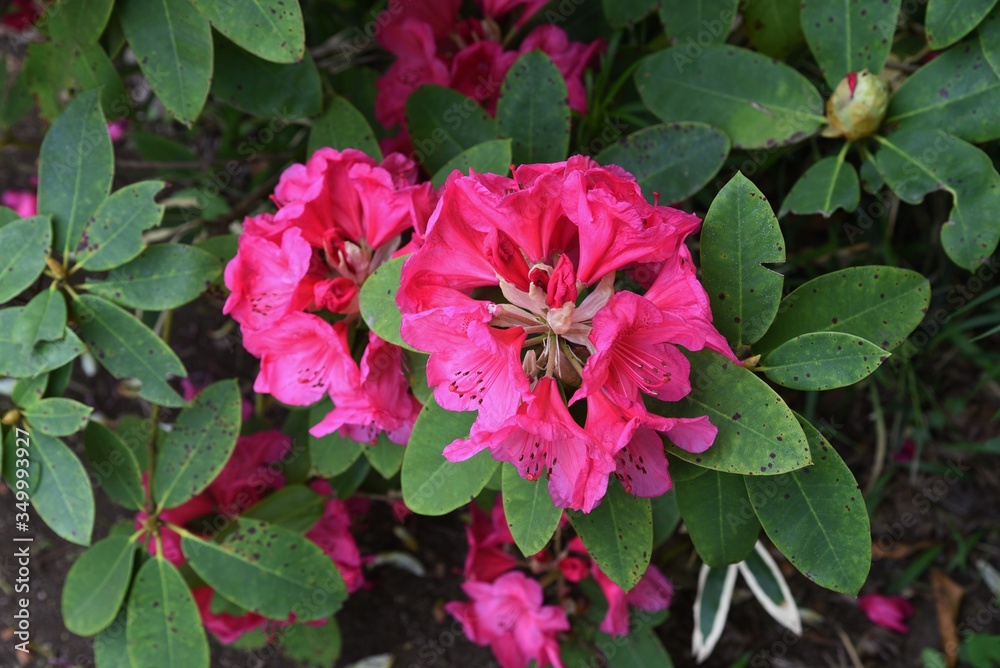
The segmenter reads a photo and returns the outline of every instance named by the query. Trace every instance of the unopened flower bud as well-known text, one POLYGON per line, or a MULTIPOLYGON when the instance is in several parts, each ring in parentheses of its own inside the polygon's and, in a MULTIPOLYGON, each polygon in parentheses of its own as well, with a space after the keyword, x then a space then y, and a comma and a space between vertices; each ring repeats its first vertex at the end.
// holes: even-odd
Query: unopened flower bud
POLYGON ((887 110, 889 98, 888 88, 884 82, 866 70, 851 72, 840 82, 827 102, 826 113, 829 125, 822 133, 825 137, 845 137, 849 142, 871 135, 879 128, 887 110))

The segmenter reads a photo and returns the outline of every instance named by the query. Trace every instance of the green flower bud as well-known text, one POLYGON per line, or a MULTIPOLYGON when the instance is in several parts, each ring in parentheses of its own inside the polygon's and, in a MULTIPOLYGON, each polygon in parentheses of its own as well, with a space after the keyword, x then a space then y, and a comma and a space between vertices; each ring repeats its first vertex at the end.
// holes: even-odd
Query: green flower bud
POLYGON ((858 72, 851 72, 840 82, 827 102, 826 113, 829 125, 822 133, 824 137, 843 137, 851 141, 874 134, 880 126, 888 108, 889 96, 887 85, 865 69, 858 72))

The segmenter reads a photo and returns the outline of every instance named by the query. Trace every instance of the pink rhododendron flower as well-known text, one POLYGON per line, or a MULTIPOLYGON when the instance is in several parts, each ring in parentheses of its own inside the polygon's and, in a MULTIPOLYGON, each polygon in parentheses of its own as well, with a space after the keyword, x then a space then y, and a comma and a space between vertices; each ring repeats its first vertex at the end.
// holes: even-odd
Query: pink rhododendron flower
POLYGON ((631 494, 656 497, 671 487, 660 434, 690 452, 702 452, 712 444, 718 431, 706 417, 666 418, 648 412, 644 396, 674 402, 690 393, 690 365, 679 348, 695 351, 708 348, 737 361, 714 326, 707 296, 697 279, 684 239, 701 224, 695 216, 646 202, 634 177, 618 167, 602 167, 587 157, 576 156, 563 163, 518 166, 511 179, 491 174, 450 175, 426 228, 422 245, 405 261, 397 302, 403 314, 402 337, 413 347, 428 352, 427 377, 437 402, 446 409, 478 411, 469 437, 449 443, 443 454, 455 462, 488 448, 496 460, 513 463, 525 479, 546 476, 555 505, 589 512, 602 498, 612 472, 631 494), (616 290, 616 275, 640 267, 655 274, 643 295, 616 290), (569 411, 566 400, 587 405, 583 427, 569 411))
POLYGON ((466 529, 469 551, 465 561, 463 574, 466 581, 478 581, 491 582, 501 575, 515 568, 518 563, 516 557, 504 549, 507 545, 513 545, 514 541, 506 522, 501 500, 498 498, 489 516, 475 503, 469 505, 472 522, 466 529))
POLYGON ((10 189, 3 192, 0 196, 0 204, 13 210, 22 218, 27 218, 37 215, 37 196, 33 191, 25 190, 10 189))
POLYGON ((556 634, 560 631, 569 631, 570 625, 565 613, 560 607, 543 605, 543 592, 540 584, 519 571, 512 571, 499 577, 491 583, 472 581, 463 584, 463 589, 472 601, 466 603, 453 601, 446 604, 445 609, 462 623, 465 634, 476 644, 490 646, 502 668, 526 668, 532 660, 540 668, 551 665, 562 668, 556 634))
POLYGON ((880 626, 901 633, 906 633, 910 630, 904 621, 914 613, 913 605, 903 597, 898 595, 887 596, 875 594, 858 596, 858 605, 871 621, 880 626))
POLYGON ((13 0, 10 6, 0 19, 2 24, 16 31, 25 31, 37 22, 41 16, 44 3, 33 0, 13 0))
POLYGON ((494 19, 499 19, 521 6, 523 9, 517 19, 517 25, 520 26, 526 22, 547 4, 550 0, 476 0, 478 5, 484 16, 494 19))

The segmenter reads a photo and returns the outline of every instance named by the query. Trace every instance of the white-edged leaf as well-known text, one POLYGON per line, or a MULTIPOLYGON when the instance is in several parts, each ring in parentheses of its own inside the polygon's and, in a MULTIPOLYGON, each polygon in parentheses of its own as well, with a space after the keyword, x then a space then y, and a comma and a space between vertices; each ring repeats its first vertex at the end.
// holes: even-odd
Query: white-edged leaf
POLYGON ((699 576, 697 592, 694 607, 694 629, 692 637, 692 652, 698 665, 708 658, 721 637, 726 622, 735 584, 738 568, 736 564, 729 565, 723 569, 714 569, 703 563, 699 576))
POLYGON ((802 634, 802 620, 796 604, 785 579, 777 565, 762 543, 758 541, 755 547, 755 552, 744 561, 737 564, 742 575, 751 591, 770 616, 786 628, 797 634, 802 634))

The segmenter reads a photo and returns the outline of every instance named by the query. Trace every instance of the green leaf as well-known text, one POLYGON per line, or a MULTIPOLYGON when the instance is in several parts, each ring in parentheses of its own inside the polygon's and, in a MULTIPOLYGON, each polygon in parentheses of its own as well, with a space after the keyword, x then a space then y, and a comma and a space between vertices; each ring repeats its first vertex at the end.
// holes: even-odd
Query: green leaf
POLYGON ((37 487, 41 477, 41 459, 28 434, 27 446, 25 448, 23 431, 19 434, 17 428, 7 430, 4 436, 3 459, 2 467, 4 478, 11 489, 17 489, 17 480, 25 480, 27 485, 26 491, 31 495, 37 487), (18 470, 25 470, 23 476, 18 475, 18 470), (23 441, 19 446, 18 440, 23 441))
POLYGON ((81 94, 68 105, 48 131, 42 144, 39 168, 38 208, 39 214, 51 214, 54 232, 53 249, 66 255, 76 249, 85 225, 110 192, 114 169, 112 146, 96 89, 81 94))
POLYGON ((810 463, 806 439, 794 415, 781 398, 761 379, 738 364, 707 350, 687 355, 691 363, 691 393, 679 402, 665 403, 647 397, 650 412, 670 417, 694 417, 707 416, 718 431, 714 444, 705 452, 694 454, 669 444, 667 449, 669 454, 702 467, 729 473, 771 476, 804 467, 810 463))
POLYGON ((127 536, 110 536, 98 542, 77 558, 67 574, 62 596, 62 616, 67 629, 78 635, 85 636, 94 635, 112 624, 124 600, 130 582, 135 553, 135 543, 127 536))
POLYGON ((49 379, 49 374, 45 373, 33 378, 20 379, 15 385, 11 393, 11 398, 15 405, 22 408, 27 408, 36 404, 44 396, 49 379))
POLYGON ((327 108, 320 117, 315 120, 309 135, 308 150, 310 154, 323 147, 330 147, 340 150, 348 148, 357 148, 380 162, 383 157, 375 134, 364 115, 343 96, 333 95, 327 108))
POLYGON ((314 62, 307 53, 300 62, 289 64, 279 64, 259 58, 237 47, 224 38, 217 37, 215 41, 215 67, 213 75, 212 93, 215 98, 235 108, 258 116, 271 118, 270 132, 286 125, 293 119, 310 117, 319 113, 322 107, 322 92, 319 74, 314 62))
MULTIPOLYGON (((340 474, 348 470, 361 455, 366 446, 351 439, 340 435, 337 430, 318 439, 308 433, 308 442, 309 454, 313 469, 317 475, 329 478, 340 474)), ((332 404, 327 398, 310 407, 308 425, 318 424, 332 409, 332 404)))
POLYGON ((442 408, 432 399, 425 404, 417 419, 405 451, 401 473, 402 493, 407 506, 416 513, 426 515, 442 515, 467 503, 481 491, 499 465, 485 449, 465 461, 451 462, 442 455, 444 448, 457 438, 468 438, 476 412, 453 412, 442 408))
POLYGON ((340 629, 335 618, 331 617, 325 624, 318 626, 303 624, 297 624, 283 628, 282 638, 283 642, 282 649, 284 654, 297 661, 305 668, 333 668, 340 655, 342 647, 342 638, 340 629))
POLYGON ((192 569, 218 593, 244 608, 272 619, 285 620, 294 613, 297 622, 306 622, 332 616, 347 598, 346 587, 336 565, 319 546, 299 534, 284 528, 244 517, 239 519, 237 528, 220 545, 187 533, 182 540, 182 549, 192 569))
POLYGON ((156 202, 154 198, 166 184, 161 181, 143 181, 123 187, 104 200, 84 228, 81 240, 76 253, 77 266, 92 271, 102 271, 116 267, 136 257, 143 249, 142 232, 160 224, 164 211, 164 206, 156 202))
POLYGON ((704 286, 710 298, 716 327, 736 350, 759 339, 767 330, 776 315, 781 296, 783 276, 763 264, 785 262, 785 245, 779 225, 764 195, 741 173, 737 173, 715 198, 705 218, 701 238, 701 259, 704 286))
POLYGON ((81 545, 89 545, 94 523, 95 511, 93 492, 87 472, 75 454, 61 441, 38 432, 34 432, 29 436, 40 466, 40 477, 31 498, 32 504, 38 514, 56 534, 73 543, 81 545))
POLYGON ((0 303, 5 303, 22 292, 36 280, 45 268, 45 260, 52 242, 51 221, 49 216, 35 216, 7 224, 0 229, 0 303))
POLYGON ((132 377, 141 381, 142 385, 139 396, 163 406, 174 407, 184 406, 184 400, 167 382, 167 376, 187 376, 184 366, 170 348, 147 327, 129 313, 97 296, 83 295, 71 304, 83 339, 95 357, 114 377, 119 379, 132 377))
POLYGON ((400 470, 405 452, 405 447, 389 440, 386 432, 381 432, 375 445, 364 446, 362 451, 373 467, 386 479, 390 479, 400 470))
POLYGON ((853 165, 844 161, 842 156, 824 158, 813 165, 800 177, 782 203, 779 217, 783 217, 788 213, 804 214, 821 213, 824 218, 829 218, 838 208, 848 212, 854 212, 860 204, 860 186, 857 173, 853 165))
POLYGON ((988 259, 994 252, 1000 239, 1000 227, 997 223, 996 213, 1000 207, 1000 176, 986 153, 958 138, 940 131, 911 129, 898 132, 887 138, 879 138, 881 147, 876 157, 880 170, 889 186, 903 200, 911 204, 921 203, 925 195, 938 190, 944 190, 953 196, 953 206, 948 220, 941 228, 941 241, 946 253, 957 265, 972 271, 988 259))
POLYGON ((825 121, 822 96, 806 78, 788 66, 747 50, 727 45, 711 45, 692 58, 683 47, 676 47, 655 53, 641 60, 635 76, 635 83, 646 106, 664 122, 699 121, 718 127, 729 135, 734 148, 760 148, 793 143, 813 134, 825 121))
POLYGON ((734 19, 738 12, 739 0, 662 0, 659 11, 661 20, 669 36, 678 44, 689 44, 693 42, 698 46, 702 47, 709 43, 718 44, 726 42, 734 19))
POLYGON ((357 490, 367 477, 371 469, 368 459, 360 456, 351 466, 348 470, 341 474, 329 479, 329 483, 333 488, 339 498, 344 499, 349 498, 357 490))
POLYGON ((130 510, 138 510, 144 505, 145 494, 142 482, 142 472, 138 461, 130 448, 116 434, 97 422, 90 421, 87 426, 84 433, 85 452, 89 466, 95 477, 96 481, 112 500, 130 510))
POLYGON ((157 97, 175 118, 189 127, 198 116, 204 106, 210 88, 213 65, 213 47, 210 24, 187 0, 121 0, 119 16, 126 36, 142 71, 157 97))
POLYGON ((108 23, 115 0, 59 0, 47 8, 44 15, 44 26, 50 36, 55 40, 74 39, 81 44, 94 43, 98 41, 108 23))
POLYGON ((996 73, 1000 74, 1000 4, 986 18, 982 23, 979 28, 980 43, 987 61, 994 71, 996 73))
POLYGON ((238 382, 234 379, 214 383, 200 392, 179 415, 159 453, 153 485, 154 495, 160 508, 173 508, 183 503, 203 490, 215 479, 230 457, 240 432, 242 407, 238 382))
POLYGON ((58 44, 50 41, 29 44, 23 68, 23 73, 27 88, 30 94, 29 98, 34 97, 37 101, 40 115, 47 121, 53 122, 59 114, 64 90, 70 85, 72 78, 64 55, 58 44))
MULTIPOLYGON (((678 507, 696 549, 705 563, 714 568, 740 562, 753 552, 761 525, 754 514, 742 476, 701 468, 702 473, 692 476, 681 476, 674 479, 678 507)), ((671 470, 699 468, 682 460, 671 460, 671 470)))
POLYGON ((167 432, 162 431, 153 420, 136 415, 124 415, 118 419, 115 429, 115 433, 132 453, 139 465, 140 470, 147 470, 150 466, 148 460, 148 450, 150 439, 155 437, 158 444, 162 444, 167 432))
POLYGON ((696 662, 700 664, 711 654, 722 635, 727 619, 738 570, 735 564, 720 568, 712 568, 707 564, 702 564, 699 575, 694 610, 694 628, 692 642, 692 651, 696 662))
POLYGON ((303 59, 305 52, 305 32, 299 0, 250 0, 234 3, 229 0, 190 0, 217 30, 244 49, 265 60, 277 63, 294 63, 303 59))
POLYGON ((548 489, 547 482, 543 476, 531 481, 522 478, 513 464, 505 463, 501 465, 502 471, 502 494, 504 511, 507 523, 515 542, 525 557, 530 557, 538 553, 546 546, 556 530, 563 513, 562 509, 555 507, 548 489))
POLYGON ((44 434, 52 436, 67 436, 75 433, 84 427, 93 409, 81 403, 66 398, 51 398, 40 400, 24 411, 24 415, 32 428, 44 434))
POLYGON ((743 18, 748 37, 758 51, 773 58, 784 59, 805 41, 801 26, 801 0, 749 0, 743 7, 743 18))
POLYGON ((458 170, 464 174, 468 174, 470 167, 481 173, 493 173, 501 175, 506 175, 511 164, 511 139, 499 139, 481 143, 467 149, 449 161, 432 176, 432 183, 436 189, 440 187, 447 179, 453 171, 458 170))
POLYGON ((881 71, 889 54, 896 28, 896 22, 902 0, 887 0, 877 3, 860 0, 818 0, 813 2, 803 2, 801 9, 801 25, 806 40, 830 87, 834 88, 849 73, 866 69, 874 75, 881 71))
POLYGON ((573 527, 600 568, 611 580, 627 591, 631 589, 643 577, 648 566, 652 549, 653 524, 649 499, 636 497, 626 493, 620 484, 609 481, 606 494, 600 504, 587 514, 569 509, 567 514, 573 527))
MULTIPOLYGON (((670 490, 664 494, 651 499, 654 535, 653 540, 654 549, 663 544, 675 531, 680 521, 680 515, 674 490, 670 490)), ((677 476, 672 476, 675 481, 677 476)), ((701 469, 697 469, 700 475, 701 469)))
POLYGON ((126 637, 131 665, 146 668, 210 668, 209 647, 198 609, 185 581, 176 568, 169 562, 158 555, 142 565, 133 584, 128 603, 126 637))
POLYGON ((986 40, 987 36, 984 31, 978 40, 973 40, 947 50, 906 79, 893 95, 888 110, 886 123, 917 130, 942 130, 970 142, 982 142, 1000 138, 1000 116, 983 111, 1000 107, 1000 56, 988 59, 991 47, 986 40))
POLYGON ((39 342, 60 340, 65 334, 67 318, 66 304, 63 296, 53 285, 49 288, 40 292, 24 307, 11 332, 11 339, 13 343, 22 345, 29 349, 39 342))
POLYGON ((818 332, 798 336, 782 344, 762 358, 758 367, 772 381, 792 389, 811 391, 828 390, 851 385, 867 377, 889 357, 888 353, 865 339, 840 332, 818 332))
POLYGON ((613 28, 632 27, 654 12, 659 4, 658 0, 603 0, 602 4, 605 17, 613 28))
POLYGON ((90 292, 127 307, 151 310, 161 310, 179 307, 197 298, 222 273, 222 266, 219 260, 210 252, 184 244, 163 244, 148 247, 135 259, 111 271, 105 280, 84 284, 90 292))
POLYGON ((479 144, 500 137, 500 132, 497 123, 475 100, 449 88, 435 85, 423 85, 409 96, 406 103, 406 119, 412 142, 421 163, 432 175, 465 150, 479 144))
POLYGON ((403 341, 400 335, 402 316, 396 303, 396 294, 400 285, 401 267, 407 257, 397 257, 380 266, 367 278, 362 286, 359 297, 359 308, 366 325, 381 338, 386 341, 412 351, 414 350, 403 341))
POLYGON ((614 647, 615 651, 606 657, 606 663, 600 663, 596 665, 605 665, 609 668, 673 668, 672 660, 651 626, 642 626, 634 630, 630 629, 626 642, 621 642, 621 638, 617 638, 598 632, 597 637, 597 647, 614 647))
MULTIPOLYGON (((21 71, 17 72, 9 86, 6 86, 6 77, 0 84, 0 129, 8 129, 20 121, 31 109, 34 103, 28 87, 28 83, 23 66, 21 71)), ((0 67, 4 73, 8 72, 7 65, 7 54, 1 54, 0 59, 0 67)))
POLYGON ((21 216, 13 210, 5 206, 0 206, 0 227, 4 227, 10 223, 21 220, 21 216))
POLYGON ((600 153, 595 159, 603 165, 617 164, 634 175, 647 198, 653 197, 653 193, 658 193, 661 203, 678 202, 700 191, 718 171, 729 153, 730 144, 727 134, 706 124, 693 122, 655 125, 633 133, 600 153))
POLYGON ((93 643, 95 664, 96 668, 134 668, 128 656, 126 633, 127 610, 122 608, 112 623, 94 637, 93 643))
POLYGON ((306 485, 294 484, 275 491, 240 514, 239 516, 281 526, 293 532, 304 533, 309 531, 323 515, 327 499, 313 491, 306 485))
POLYGON ((739 571, 754 596, 771 617, 796 634, 801 635, 802 631, 801 616, 783 574, 763 544, 758 541, 754 552, 738 565, 739 571))
POLYGON ((865 339, 885 350, 893 350, 920 324, 930 300, 930 285, 924 277, 916 272, 892 267, 870 266, 850 268, 829 273, 807 282, 783 299, 774 323, 755 348, 755 352, 767 352, 799 335, 817 332, 841 332, 865 339))
POLYGON ((10 339, 14 327, 25 307, 0 309, 0 374, 18 378, 32 377, 63 366, 81 354, 86 348, 72 331, 67 329, 63 338, 57 341, 40 342, 28 351, 22 345, 10 339))
POLYGON ((979 25, 997 4, 997 0, 928 0, 925 22, 927 42, 932 50, 940 50, 959 41, 979 25))
POLYGON ((502 136, 512 138, 512 156, 516 165, 564 161, 569 151, 571 117, 566 84, 559 70, 544 52, 534 50, 519 57, 507 72, 500 90, 497 104, 496 117, 502 136))
POLYGON ((810 467, 773 478, 746 477, 745 481, 754 509, 768 537, 793 565, 809 579, 826 588, 854 596, 865 582, 871 562, 871 548, 869 519, 860 490, 851 472, 833 448, 813 426, 803 419, 799 419, 808 438, 814 464, 810 467))
POLYGON ((101 105, 106 115, 116 115, 121 118, 130 100, 120 77, 111 60, 99 43, 84 43, 72 39, 58 42, 57 46, 69 60, 68 69, 77 89, 83 90, 100 89, 101 105))

